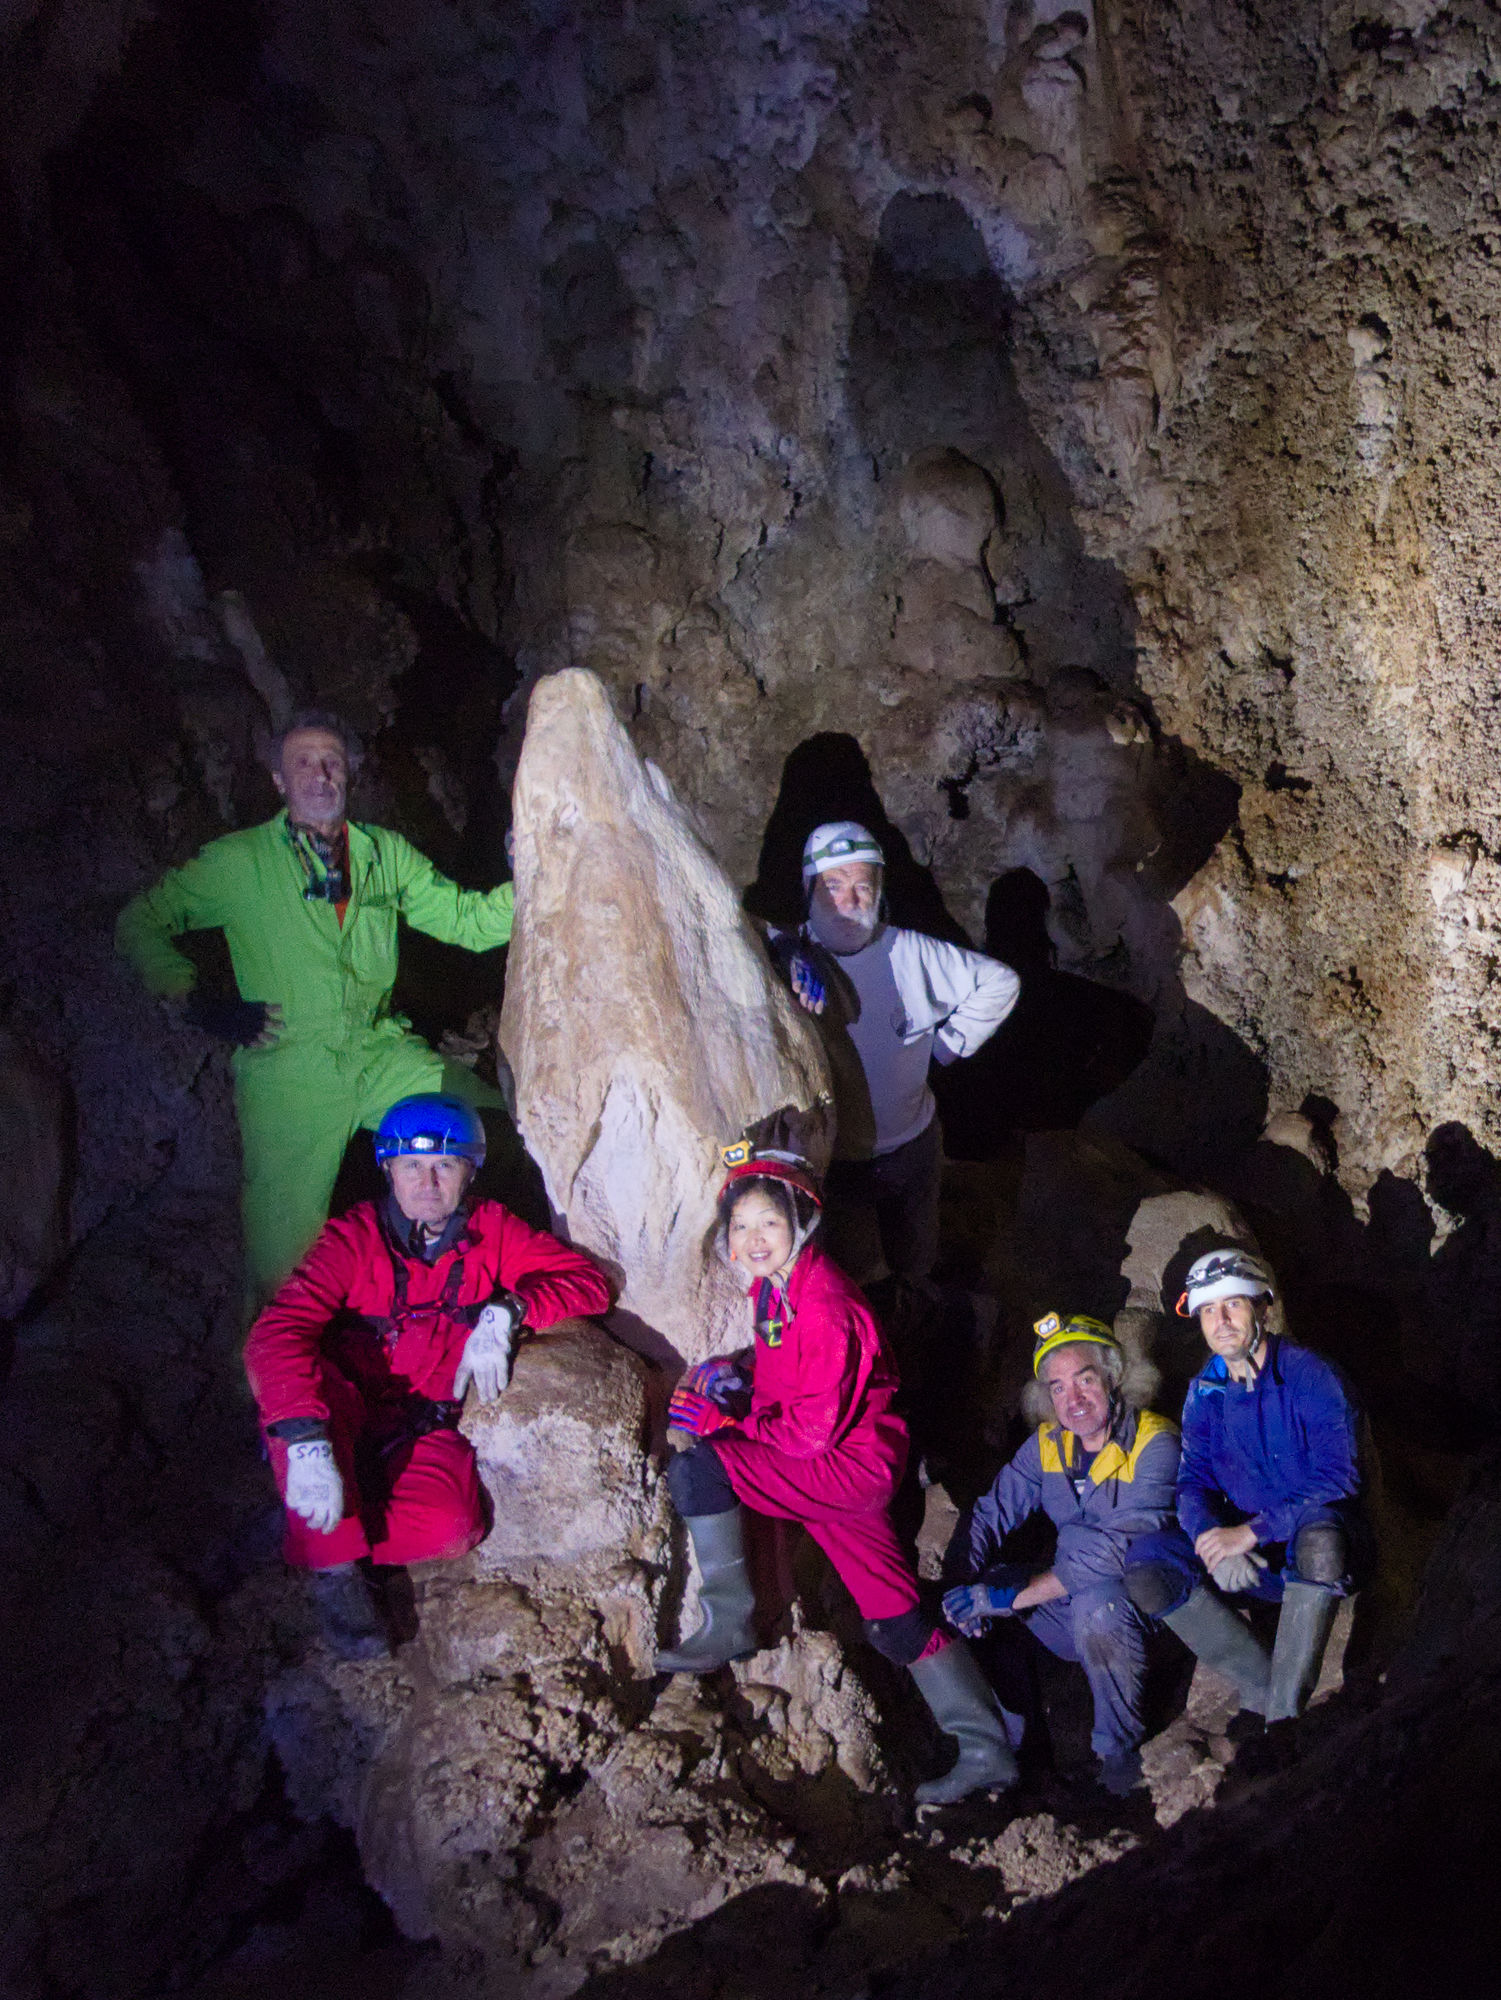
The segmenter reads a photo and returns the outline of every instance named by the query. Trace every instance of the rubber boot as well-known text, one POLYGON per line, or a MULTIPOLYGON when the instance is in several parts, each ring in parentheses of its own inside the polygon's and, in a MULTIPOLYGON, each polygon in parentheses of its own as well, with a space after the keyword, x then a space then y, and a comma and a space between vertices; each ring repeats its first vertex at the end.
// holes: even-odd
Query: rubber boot
POLYGON ((1265 1712, 1268 1725, 1300 1716, 1315 1687, 1339 1600, 1331 1590, 1299 1580, 1289 1580, 1285 1585, 1272 1658, 1268 1700, 1265 1712))
POLYGON ((742 1510, 737 1506, 725 1512, 685 1518, 701 1574, 700 1605, 704 1615, 701 1625, 676 1649, 658 1653, 655 1670, 660 1673, 707 1673, 758 1649, 753 1624, 754 1596, 746 1564, 742 1510))
POLYGON ((366 1575, 358 1563, 351 1562, 309 1572, 312 1595, 317 1609, 322 1637, 339 1659, 351 1661, 385 1657, 390 1651, 387 1635, 371 1597, 366 1575))
POLYGON ((1237 1613, 1209 1589, 1200 1585, 1179 1609, 1165 1614, 1162 1620, 1206 1665, 1232 1682, 1237 1690, 1243 1708, 1262 1715, 1268 1714, 1268 1685, 1272 1666, 1267 1652, 1237 1613))
POLYGON ((941 1731, 958 1739, 960 1755, 947 1775, 917 1785, 914 1796, 918 1805, 942 1805, 956 1802, 975 1792, 1010 1788, 1019 1782, 1018 1766, 1004 1730, 999 1704, 970 1649, 958 1639, 928 1657, 911 1663, 908 1669, 941 1731))

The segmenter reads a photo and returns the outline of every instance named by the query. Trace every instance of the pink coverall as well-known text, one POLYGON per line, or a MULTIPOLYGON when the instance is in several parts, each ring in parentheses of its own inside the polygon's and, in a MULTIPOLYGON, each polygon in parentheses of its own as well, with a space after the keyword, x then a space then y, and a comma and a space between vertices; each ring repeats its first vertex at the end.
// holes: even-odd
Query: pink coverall
POLYGON ((920 1600, 915 1578, 890 1521, 889 1508, 905 1468, 909 1441, 905 1423, 892 1407, 900 1384, 877 1322, 859 1289, 824 1252, 812 1243, 802 1251, 788 1279, 785 1325, 755 1342, 752 1405, 747 1417, 705 1439, 721 1461, 738 1500, 758 1513, 801 1523, 825 1552, 867 1620, 886 1619, 912 1610, 920 1600))

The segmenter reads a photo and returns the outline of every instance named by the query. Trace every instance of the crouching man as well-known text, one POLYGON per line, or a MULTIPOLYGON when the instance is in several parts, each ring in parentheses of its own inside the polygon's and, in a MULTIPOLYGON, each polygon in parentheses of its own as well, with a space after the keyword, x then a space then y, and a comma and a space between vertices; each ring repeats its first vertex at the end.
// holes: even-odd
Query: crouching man
POLYGON ((1267 1330, 1275 1290, 1270 1269, 1250 1252, 1233 1249, 1207 1253, 1192 1265, 1177 1311, 1197 1318, 1211 1357, 1190 1385, 1185 1404, 1176 1504, 1179 1527, 1134 1548, 1125 1586, 1139 1609, 1162 1619, 1202 1659, 1236 1684, 1243 1705, 1276 1723, 1299 1715, 1314 1689, 1339 1598, 1355 1587, 1370 1558, 1370 1537, 1361 1506, 1356 1411, 1338 1373, 1321 1357, 1267 1330), (1225 1598, 1281 1604, 1271 1659, 1225 1598))
MULTIPOLYGON (((1125 1354, 1108 1328, 1095 1318, 1049 1315, 1037 1323, 1033 1367, 1039 1405, 1052 1411, 961 1523, 946 1557, 945 1573, 955 1584, 944 1595, 944 1611, 960 1630, 973 1637, 993 1618, 1015 1618, 1055 1656, 1083 1665, 1095 1705, 1092 1743, 1105 1787, 1120 1796, 1140 1780, 1139 1745, 1145 1733, 1142 1704, 1149 1624, 1122 1587, 1128 1555, 1138 1539, 1160 1530, 1171 1520, 1179 1455, 1178 1431, 1167 1418, 1132 1406, 1124 1393, 1125 1354), (1040 1509, 1058 1530, 1051 1566, 1036 1575, 1000 1559, 1006 1537, 1040 1509)), ((1008 1730, 1019 1739, 1024 1720, 1008 1708, 1008 1730)))
POLYGON ((487 1532, 484 1496, 471 1446, 457 1428, 470 1383, 484 1402, 507 1387, 515 1345, 526 1330, 609 1309, 607 1279, 584 1254, 528 1226, 493 1199, 465 1199, 485 1149, 483 1126, 473 1109, 453 1097, 430 1094, 404 1098, 384 1113, 375 1140, 388 1192, 330 1222, 251 1328, 244 1359, 286 1511, 285 1557, 291 1566, 310 1570, 325 1637, 344 1658, 369 1658, 386 1651, 386 1635, 368 1588, 370 1567, 465 1555, 487 1532))

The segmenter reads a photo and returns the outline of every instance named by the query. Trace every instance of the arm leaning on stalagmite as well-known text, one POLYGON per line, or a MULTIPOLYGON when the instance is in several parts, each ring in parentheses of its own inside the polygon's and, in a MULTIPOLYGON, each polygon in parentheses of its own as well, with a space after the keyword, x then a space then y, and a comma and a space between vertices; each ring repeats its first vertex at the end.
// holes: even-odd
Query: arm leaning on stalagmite
POLYGON ((545 1231, 536 1230, 508 1211, 504 1213, 499 1241, 498 1282, 507 1290, 515 1293, 525 1305, 525 1325, 538 1331, 566 1319, 607 1313, 613 1303, 612 1287, 603 1271, 585 1254, 545 1231))
POLYGON ((376 832, 394 869, 400 912, 413 927, 443 941, 469 950, 484 951, 505 945, 511 937, 514 918, 514 885, 508 881, 487 892, 465 890, 439 872, 423 854, 401 836, 384 827, 376 832))
POLYGON ((295 1271, 284 1282, 251 1327, 244 1353, 244 1365, 264 1427, 294 1419, 328 1420, 329 1410, 323 1395, 320 1350, 324 1331, 349 1298, 359 1270, 358 1239, 345 1218, 327 1222, 295 1271))
POLYGON ((998 1475, 989 1490, 972 1504, 950 1540, 943 1567, 945 1581, 967 1583, 978 1579, 1000 1561, 1005 1537, 1042 1506, 1042 1481, 1038 1435, 1035 1431, 998 1475))

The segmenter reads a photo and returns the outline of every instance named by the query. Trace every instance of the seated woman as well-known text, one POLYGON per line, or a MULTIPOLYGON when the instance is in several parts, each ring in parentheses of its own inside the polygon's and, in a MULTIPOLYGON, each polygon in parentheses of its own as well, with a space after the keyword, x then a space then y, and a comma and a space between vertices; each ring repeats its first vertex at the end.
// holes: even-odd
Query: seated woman
POLYGON ((959 1739, 959 1758, 948 1775, 917 1787, 919 1804, 941 1804, 1017 1782, 1017 1769, 993 1695, 966 1645, 941 1632, 921 1608, 916 1580, 891 1523, 889 1507, 906 1466, 907 1429, 893 1407, 899 1381, 876 1321, 858 1288, 812 1240, 821 1200, 806 1163, 790 1154, 741 1145, 725 1151, 729 1172, 719 1199, 718 1247, 742 1275, 752 1307, 753 1345, 736 1356, 714 1358, 690 1372, 673 1396, 668 1422, 697 1440, 669 1465, 669 1489, 690 1533, 701 1572, 703 1623, 679 1648, 658 1655, 658 1671, 705 1673, 755 1650, 753 1594, 746 1566, 741 1507, 801 1523, 830 1559, 865 1620, 866 1635, 885 1657, 908 1668, 940 1728, 959 1739))

